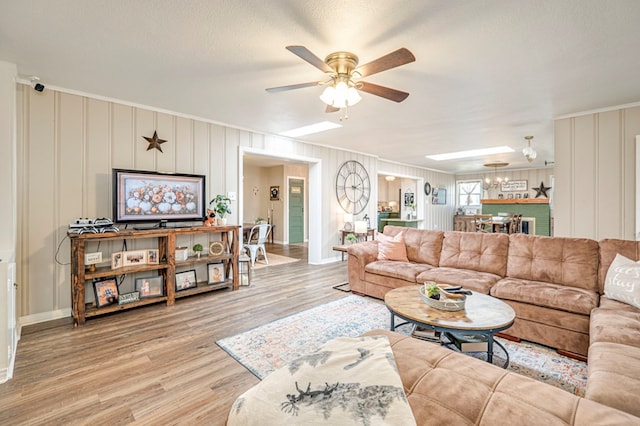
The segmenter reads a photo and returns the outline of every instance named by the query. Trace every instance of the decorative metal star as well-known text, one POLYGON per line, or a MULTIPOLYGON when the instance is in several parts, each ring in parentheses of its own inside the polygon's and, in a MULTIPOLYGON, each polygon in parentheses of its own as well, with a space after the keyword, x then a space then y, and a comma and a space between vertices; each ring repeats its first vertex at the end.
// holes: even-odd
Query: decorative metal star
POLYGON ((543 182, 542 181, 540 185, 541 186, 532 188, 532 189, 536 191, 535 199, 536 198, 543 196, 546 198, 548 198, 547 190, 548 191, 553 187, 545 187, 543 182))
POLYGON ((153 137, 149 138, 150 137, 143 136, 143 138, 149 142, 149 146, 147 147, 147 151, 148 151, 154 148, 160 151, 160 152, 164 152, 163 151, 160 145, 163 143, 168 142, 165 140, 159 139, 157 135, 157 131, 154 131, 153 137))

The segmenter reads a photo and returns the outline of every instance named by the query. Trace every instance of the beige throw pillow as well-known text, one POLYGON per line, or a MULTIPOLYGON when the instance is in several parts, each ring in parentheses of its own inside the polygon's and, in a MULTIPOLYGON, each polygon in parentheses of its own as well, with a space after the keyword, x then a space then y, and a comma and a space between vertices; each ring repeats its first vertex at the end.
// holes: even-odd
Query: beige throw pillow
POLYGON ((408 261, 406 248, 404 234, 400 233, 393 237, 388 236, 381 233, 376 233, 376 239, 378 242, 378 260, 408 261))
POLYGON ((608 269, 605 281, 605 296, 610 299, 616 300, 633 306, 640 309, 640 263, 627 258, 618 253, 608 269))

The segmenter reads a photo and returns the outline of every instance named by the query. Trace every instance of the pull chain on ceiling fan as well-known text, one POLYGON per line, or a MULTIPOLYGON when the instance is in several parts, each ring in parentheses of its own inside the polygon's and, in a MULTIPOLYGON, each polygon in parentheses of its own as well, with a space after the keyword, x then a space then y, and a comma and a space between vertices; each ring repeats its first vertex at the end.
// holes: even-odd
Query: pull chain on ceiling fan
POLYGON ((402 102, 408 97, 409 93, 383 86, 356 80, 368 76, 415 61, 414 55, 407 48, 402 48, 357 68, 359 59, 355 54, 348 52, 335 52, 328 55, 323 61, 304 46, 286 46, 287 50, 329 75, 330 79, 325 81, 320 81, 268 88, 267 92, 272 93, 322 85, 328 85, 319 98, 327 105, 326 112, 334 112, 357 104, 361 99, 359 90, 397 102, 402 102))

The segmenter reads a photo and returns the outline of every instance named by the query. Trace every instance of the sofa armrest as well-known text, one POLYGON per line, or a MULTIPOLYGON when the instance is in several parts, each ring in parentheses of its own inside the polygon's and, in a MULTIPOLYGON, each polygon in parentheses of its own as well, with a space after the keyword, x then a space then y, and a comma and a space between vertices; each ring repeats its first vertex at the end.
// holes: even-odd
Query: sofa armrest
POLYGON ((351 290, 357 293, 365 293, 365 269, 366 265, 377 260, 378 252, 378 241, 367 241, 351 245, 347 248, 348 258, 348 277, 351 290))

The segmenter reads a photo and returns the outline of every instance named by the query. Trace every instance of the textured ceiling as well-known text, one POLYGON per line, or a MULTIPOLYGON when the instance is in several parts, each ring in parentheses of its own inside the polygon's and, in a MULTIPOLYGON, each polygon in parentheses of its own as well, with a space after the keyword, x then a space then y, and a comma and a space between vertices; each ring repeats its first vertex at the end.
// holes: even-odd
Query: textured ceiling
POLYGON ((484 162, 508 161, 512 168, 543 167, 545 161, 553 161, 553 117, 640 101, 640 0, 403 1, 381 0, 350 1, 338 0, 299 1, 123 0, 96 1, 76 0, 0 0, 0 60, 16 63, 21 76, 37 75, 47 84, 180 112, 260 132, 275 133, 328 119, 337 122, 339 113, 326 114, 319 98, 321 86, 268 95, 264 88, 323 79, 323 73, 284 49, 288 44, 304 45, 321 58, 339 49, 356 53, 363 64, 404 46, 415 54, 416 62, 369 77, 364 80, 410 92, 409 98, 400 105, 363 92, 363 102, 351 108, 342 128, 302 138, 308 141, 377 155, 384 159, 457 173, 483 169, 484 162), (516 152, 512 154, 445 162, 428 161, 423 155, 509 144, 516 152), (538 158, 529 165, 521 154, 525 135, 533 135, 538 158))

